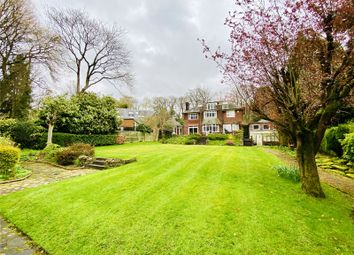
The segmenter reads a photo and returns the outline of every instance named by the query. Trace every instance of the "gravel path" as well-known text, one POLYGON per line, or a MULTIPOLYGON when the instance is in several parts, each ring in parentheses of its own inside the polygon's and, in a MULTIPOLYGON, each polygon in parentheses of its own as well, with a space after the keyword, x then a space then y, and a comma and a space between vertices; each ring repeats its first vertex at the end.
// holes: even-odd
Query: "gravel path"
MULTIPOLYGON (((28 188, 30 188, 48 184, 69 178, 93 173, 97 171, 97 170, 88 169, 68 170, 42 163, 27 162, 22 165, 26 168, 32 170, 32 175, 28 178, 22 181, 3 184, 0 184, 0 196, 28 188)), ((0 217, 0 255, 21 255, 44 254, 46 253, 35 248, 30 244, 30 240, 26 237, 17 232, 14 228, 9 227, 9 225, 4 219, 0 217)))

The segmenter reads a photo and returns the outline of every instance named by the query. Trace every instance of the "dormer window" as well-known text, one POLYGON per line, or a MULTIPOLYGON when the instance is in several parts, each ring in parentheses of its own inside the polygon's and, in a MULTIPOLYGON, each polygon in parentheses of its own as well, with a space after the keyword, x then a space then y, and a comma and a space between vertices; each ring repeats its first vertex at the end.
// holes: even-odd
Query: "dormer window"
POLYGON ((207 110, 214 110, 216 107, 216 103, 207 103, 207 110))

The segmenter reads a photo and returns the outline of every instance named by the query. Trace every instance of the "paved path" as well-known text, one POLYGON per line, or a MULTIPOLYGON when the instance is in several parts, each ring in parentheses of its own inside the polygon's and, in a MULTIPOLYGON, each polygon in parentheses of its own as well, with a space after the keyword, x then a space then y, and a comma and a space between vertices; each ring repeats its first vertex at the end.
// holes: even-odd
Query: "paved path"
MULTIPOLYGON (((72 177, 84 175, 96 172, 97 170, 88 169, 68 170, 41 163, 33 163, 29 162, 22 165, 26 168, 32 170, 32 175, 27 179, 22 181, 4 184, 0 184, 0 195, 4 195, 24 189, 48 184, 72 177)), ((34 248, 30 245, 30 241, 12 228, 9 227, 9 224, 0 217, 0 255, 21 255, 46 254, 34 248)))
POLYGON ((23 255, 40 254, 28 244, 28 242, 27 238, 22 236, 11 228, 9 228, 9 226, 7 222, 5 222, 1 217, 0 219, 0 255, 6 254, 7 255, 23 255))
POLYGON ((0 195, 2 195, 10 193, 27 188, 36 187, 41 185, 45 185, 50 183, 77 176, 85 175, 87 174, 96 172, 97 170, 90 169, 68 170, 42 163, 37 163, 27 162, 22 165, 26 168, 32 170, 32 175, 28 178, 22 181, 3 184, 0 184, 0 195))

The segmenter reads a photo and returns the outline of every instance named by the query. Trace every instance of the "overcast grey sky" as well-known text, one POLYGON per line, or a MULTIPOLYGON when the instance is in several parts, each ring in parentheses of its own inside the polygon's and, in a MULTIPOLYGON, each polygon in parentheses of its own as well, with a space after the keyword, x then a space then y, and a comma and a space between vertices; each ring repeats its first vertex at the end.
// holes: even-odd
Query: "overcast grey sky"
MULTIPOLYGON (((216 92, 222 90, 223 86, 220 82, 221 77, 214 63, 205 59, 202 53, 202 47, 196 38, 205 38, 212 47, 222 46, 227 47, 228 30, 223 24, 229 10, 234 8, 233 0, 112 0, 32 0, 37 12, 43 17, 45 8, 52 7, 68 7, 82 9, 108 24, 116 24, 126 30, 126 44, 132 55, 132 70, 135 76, 133 91, 123 90, 123 93, 139 98, 156 96, 183 95, 187 90, 198 86, 207 87, 216 92)), ((118 92, 104 84, 94 89, 108 95, 119 96, 118 92)))

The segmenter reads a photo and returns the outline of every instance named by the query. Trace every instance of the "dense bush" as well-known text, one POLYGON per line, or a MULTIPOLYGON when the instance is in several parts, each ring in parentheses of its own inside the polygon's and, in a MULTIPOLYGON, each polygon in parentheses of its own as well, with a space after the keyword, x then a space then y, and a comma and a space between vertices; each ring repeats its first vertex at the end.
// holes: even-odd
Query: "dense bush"
POLYGON ((0 119, 0 135, 3 136, 11 136, 12 132, 13 129, 16 124, 16 120, 14 119, 0 119))
POLYGON ((48 161, 56 161, 56 157, 57 153, 60 149, 61 148, 60 145, 56 144, 49 144, 40 152, 39 157, 42 158, 43 158, 48 161))
POLYGON ((290 180, 294 182, 300 182, 300 176, 299 171, 296 167, 292 166, 285 166, 281 165, 279 166, 275 166, 274 168, 277 172, 280 177, 290 180))
POLYGON ((58 144, 61 146, 67 146, 76 143, 84 143, 89 144, 94 146, 103 145, 112 145, 116 144, 117 135, 80 135, 76 134, 60 133, 54 133, 53 136, 53 143, 58 144))
POLYGON ((207 140, 227 140, 229 136, 228 134, 208 134, 207 138, 209 139, 207 140))
POLYGON ((137 125, 136 130, 137 131, 144 133, 152 133, 152 129, 148 126, 142 123, 141 123, 137 125))
POLYGON ((346 135, 344 140, 342 141, 343 151, 343 157, 349 161, 353 163, 354 163, 354 133, 351 133, 346 135))
POLYGON ((20 156, 20 149, 17 148, 13 146, 4 145, 0 145, 0 170, 1 174, 7 176, 11 176, 15 174, 15 167, 19 160, 20 156))
POLYGON ((1 145, 5 146, 3 145, 8 146, 14 146, 15 144, 10 138, 6 137, 0 136, 0 147, 1 145))
POLYGON ((77 143, 79 144, 74 144, 68 147, 58 151, 56 155, 57 161, 58 164, 63 165, 69 165, 74 164, 74 161, 83 155, 86 156, 93 157, 94 155, 94 148, 89 144, 77 143))
POLYGON ((341 140, 345 138, 345 134, 349 133, 350 132, 349 128, 345 125, 340 125, 337 127, 333 127, 327 130, 323 139, 321 146, 321 150, 326 153, 329 154, 333 154, 333 152, 336 156, 340 157, 343 155, 343 151, 342 147, 341 140))
POLYGON ((9 137, 17 144, 22 148, 41 149, 45 147, 46 140, 45 133, 45 129, 38 125, 32 121, 22 121, 11 119, 0 119, 0 135, 9 137))
POLYGON ((38 125, 32 121, 18 121, 14 127, 11 136, 14 141, 22 148, 41 149, 45 147, 46 142, 45 129, 38 125))
POLYGON ((79 152, 81 156, 82 155, 89 156, 89 157, 93 157, 95 153, 94 147, 92 145, 83 143, 75 143, 68 147, 70 150, 79 152))
MULTIPOLYGON (((119 115, 116 108, 116 103, 114 99, 108 96, 100 97, 93 93, 83 93, 79 95, 73 96, 65 102, 70 107, 70 111, 64 107, 59 112, 55 113, 58 117, 54 126, 54 131, 59 132, 75 134, 111 134, 116 132, 120 124, 119 115)), ((48 112, 44 106, 39 112, 39 117, 43 126, 47 127, 47 122, 48 112)))
POLYGON ((75 164, 74 163, 74 162, 80 155, 76 152, 78 151, 71 151, 70 149, 66 148, 57 152, 56 159, 57 163, 64 166, 69 165, 75 164))

